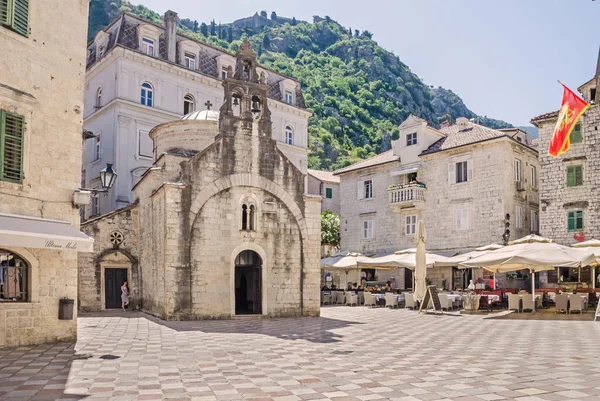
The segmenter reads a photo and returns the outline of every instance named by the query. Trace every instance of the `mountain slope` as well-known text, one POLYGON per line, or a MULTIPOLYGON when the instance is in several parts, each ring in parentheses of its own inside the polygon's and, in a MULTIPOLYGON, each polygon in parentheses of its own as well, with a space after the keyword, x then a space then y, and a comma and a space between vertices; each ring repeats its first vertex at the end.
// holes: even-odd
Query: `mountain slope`
MULTIPOLYGON (((436 126, 445 119, 444 114, 449 113, 453 119, 459 117, 476 118, 485 125, 495 128, 508 127, 508 123, 479 116, 468 109, 460 98, 449 89, 428 87, 395 55, 378 46, 368 31, 360 32, 346 28, 330 18, 315 17, 312 23, 277 16, 274 12, 269 19, 265 11, 229 24, 202 23, 188 19, 181 19, 179 29, 182 33, 232 52, 237 51, 242 35, 247 35, 259 54, 261 63, 300 81, 304 91, 306 107, 314 113, 309 122, 309 167, 319 169, 335 169, 389 149, 393 140, 399 137, 398 125, 412 113, 436 126)), ((127 11, 160 24, 162 20, 160 15, 142 6, 134 6, 123 0, 90 0, 89 38, 121 11, 127 11)))

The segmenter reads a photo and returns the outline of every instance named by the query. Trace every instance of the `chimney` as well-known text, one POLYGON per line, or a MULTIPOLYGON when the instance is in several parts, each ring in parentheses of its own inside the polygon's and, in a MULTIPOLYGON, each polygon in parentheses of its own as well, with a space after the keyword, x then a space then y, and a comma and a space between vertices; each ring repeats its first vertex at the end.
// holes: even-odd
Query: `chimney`
POLYGON ((450 126, 452 125, 451 116, 449 113, 445 115, 446 119, 441 124, 441 128, 445 128, 450 126))
POLYGON ((177 35, 176 31, 177 25, 177 13, 173 11, 169 10, 164 14, 165 39, 168 61, 175 63, 176 61, 176 55, 177 35))

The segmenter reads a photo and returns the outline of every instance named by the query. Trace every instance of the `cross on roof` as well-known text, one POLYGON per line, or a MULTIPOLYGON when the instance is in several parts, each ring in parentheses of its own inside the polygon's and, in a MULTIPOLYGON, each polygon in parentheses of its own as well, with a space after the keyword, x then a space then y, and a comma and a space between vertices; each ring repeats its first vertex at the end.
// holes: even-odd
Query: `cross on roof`
POLYGON ((204 105, 206 106, 207 110, 210 110, 212 106, 212 104, 209 99, 204 105))

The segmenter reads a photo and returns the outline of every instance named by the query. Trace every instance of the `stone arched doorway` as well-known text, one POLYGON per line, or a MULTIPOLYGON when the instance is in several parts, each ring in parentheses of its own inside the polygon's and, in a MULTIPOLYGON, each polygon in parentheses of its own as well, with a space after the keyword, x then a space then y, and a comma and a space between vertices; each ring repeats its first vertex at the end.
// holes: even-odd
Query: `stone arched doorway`
POLYGON ((235 279, 234 283, 235 297, 235 315, 262 314, 262 259, 257 253, 251 250, 244 250, 238 254, 235 260, 235 279))

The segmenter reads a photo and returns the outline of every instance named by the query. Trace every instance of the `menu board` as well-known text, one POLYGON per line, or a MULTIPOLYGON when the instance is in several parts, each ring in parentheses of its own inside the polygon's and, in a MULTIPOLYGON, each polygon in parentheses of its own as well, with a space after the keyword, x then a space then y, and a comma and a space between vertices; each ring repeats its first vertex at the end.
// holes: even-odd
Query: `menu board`
POLYGON ((442 311, 439 297, 436 285, 435 287, 432 285, 427 287, 427 290, 424 298, 420 306, 419 313, 423 310, 427 311, 429 308, 429 304, 431 303, 433 307, 434 311, 442 311))

